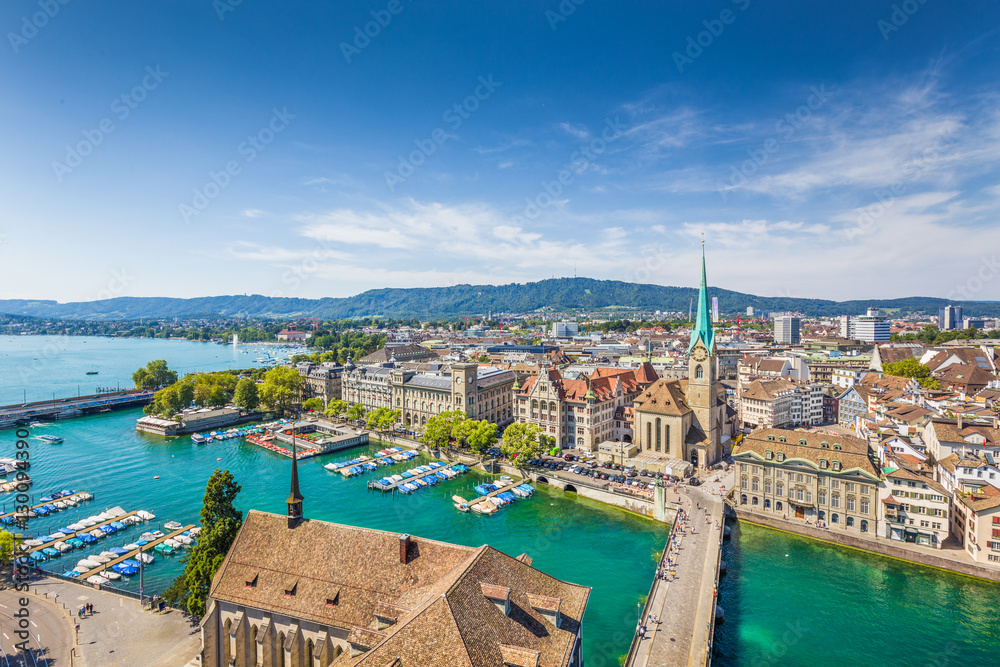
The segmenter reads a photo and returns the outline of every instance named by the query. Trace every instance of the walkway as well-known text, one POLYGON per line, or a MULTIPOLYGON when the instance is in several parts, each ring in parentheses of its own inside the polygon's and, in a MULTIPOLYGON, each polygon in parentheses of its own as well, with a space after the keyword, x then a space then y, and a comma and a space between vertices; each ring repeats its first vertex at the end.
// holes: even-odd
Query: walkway
MULTIPOLYGON (((200 649, 200 635, 198 626, 192 618, 173 609, 162 613, 141 610, 139 600, 100 590, 90 586, 52 578, 44 578, 31 583, 31 590, 68 608, 72 621, 80 623, 77 656, 73 663, 74 667, 132 667, 139 665, 150 667, 174 667, 188 664, 200 649), (77 609, 87 603, 94 604, 94 614, 80 618, 76 616, 77 609)), ((70 665, 68 660, 58 665, 70 665)))
POLYGON ((724 505, 722 496, 717 495, 718 483, 707 483, 702 487, 679 486, 667 488, 667 505, 684 510, 686 518, 674 533, 677 545, 664 555, 671 558, 673 576, 655 581, 647 613, 657 617, 657 624, 644 619, 646 634, 628 663, 629 667, 672 667, 707 664, 714 625, 714 601, 721 534, 724 527, 724 505))

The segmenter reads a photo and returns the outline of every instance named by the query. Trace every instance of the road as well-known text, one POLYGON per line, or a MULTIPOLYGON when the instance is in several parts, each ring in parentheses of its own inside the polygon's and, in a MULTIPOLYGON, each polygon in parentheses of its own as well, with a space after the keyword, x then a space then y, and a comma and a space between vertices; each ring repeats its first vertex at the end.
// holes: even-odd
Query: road
POLYGON ((8 589, 0 591, 0 663, 4 667, 61 667, 70 665, 70 654, 73 643, 73 628, 64 612, 47 600, 8 589), (19 601, 23 598, 27 600, 28 625, 26 629, 30 634, 27 651, 19 650, 15 645, 23 641, 14 633, 19 630, 20 618, 14 616, 23 612, 19 601))

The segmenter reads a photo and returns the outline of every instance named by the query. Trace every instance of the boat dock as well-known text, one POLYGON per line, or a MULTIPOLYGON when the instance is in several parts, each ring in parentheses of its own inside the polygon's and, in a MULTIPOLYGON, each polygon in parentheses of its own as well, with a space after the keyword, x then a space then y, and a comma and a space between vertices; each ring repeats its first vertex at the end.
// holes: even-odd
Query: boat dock
MULTIPOLYGON (((17 515, 21 514, 22 515, 27 513, 25 512, 7 512, 9 513, 0 514, 0 520, 9 517, 13 517, 17 518, 17 515)), ((54 503, 56 501, 50 501, 46 502, 40 503, 29 508, 28 511, 34 510, 40 507, 45 507, 46 505, 54 503)), ((79 491, 69 495, 71 496, 83 493, 87 493, 91 496, 90 500, 93 500, 93 494, 89 494, 89 492, 79 491)), ((26 521, 29 518, 25 516, 23 517, 26 521)), ((63 508, 58 511, 65 511, 63 508)), ((90 502, 88 500, 81 502, 90 502)))
POLYGON ((16 426, 33 420, 60 419, 113 410, 137 407, 147 405, 152 401, 155 392, 151 390, 124 390, 114 392, 12 405, 0 406, 0 428, 16 426))
POLYGON ((57 542, 62 541, 76 537, 81 534, 88 534, 92 531, 99 528, 104 525, 107 525, 113 522, 120 521, 125 518, 136 514, 136 511, 131 511, 114 518, 94 525, 71 534, 64 534, 66 536, 57 540, 53 540, 39 546, 30 548, 21 552, 22 555, 29 555, 36 551, 42 550, 53 545, 57 542))
POLYGON ((524 483, 523 481, 517 482, 518 481, 513 481, 508 484, 489 493, 483 496, 480 496, 468 502, 470 508, 483 502, 486 500, 506 491, 510 491, 514 488, 524 483))
POLYGON ((456 464, 450 464, 416 475, 405 477, 399 481, 395 481, 388 485, 383 484, 377 481, 367 483, 367 487, 386 492, 394 491, 400 484, 411 482, 433 475, 437 472, 452 469, 456 464))
POLYGON ((140 548, 132 551, 108 562, 99 567, 80 574, 77 578, 85 581, 90 576, 99 574, 115 565, 132 558, 142 551, 151 551, 158 544, 168 539, 170 539, 186 531, 193 529, 196 525, 192 524, 176 530, 152 541, 140 548))

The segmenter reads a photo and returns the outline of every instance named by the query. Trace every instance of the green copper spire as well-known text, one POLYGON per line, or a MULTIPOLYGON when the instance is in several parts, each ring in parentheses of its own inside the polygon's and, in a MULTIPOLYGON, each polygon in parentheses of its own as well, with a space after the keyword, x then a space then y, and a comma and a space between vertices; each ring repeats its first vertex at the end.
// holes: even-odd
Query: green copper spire
POLYGON ((689 346, 689 354, 693 349, 700 339, 709 351, 714 350, 714 332, 711 322, 711 314, 707 290, 707 282, 705 262, 704 239, 702 245, 703 252, 701 281, 698 298, 698 306, 696 323, 691 338, 689 346))

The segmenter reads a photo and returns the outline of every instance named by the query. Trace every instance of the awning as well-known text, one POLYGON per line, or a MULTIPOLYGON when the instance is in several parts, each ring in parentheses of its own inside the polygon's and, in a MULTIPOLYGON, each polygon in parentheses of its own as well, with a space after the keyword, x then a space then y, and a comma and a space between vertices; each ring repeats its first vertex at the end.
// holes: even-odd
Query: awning
POLYGON ((891 495, 882 499, 882 502, 887 505, 892 505, 899 506, 902 504, 891 495))

